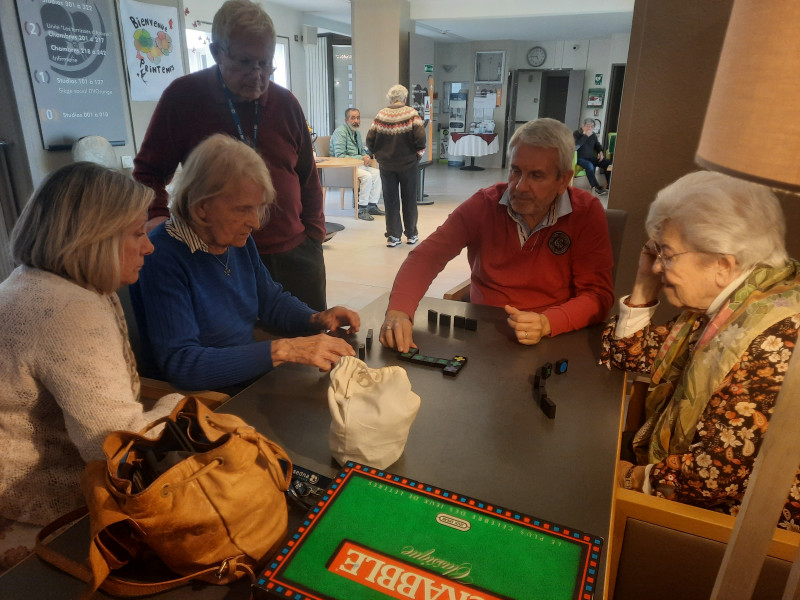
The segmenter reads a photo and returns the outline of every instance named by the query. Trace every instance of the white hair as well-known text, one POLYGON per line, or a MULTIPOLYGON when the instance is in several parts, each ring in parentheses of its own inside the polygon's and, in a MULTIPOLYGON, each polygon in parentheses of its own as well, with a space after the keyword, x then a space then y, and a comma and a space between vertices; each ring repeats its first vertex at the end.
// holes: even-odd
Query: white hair
POLYGON ((683 240, 692 250, 733 255, 742 271, 760 264, 776 267, 784 265, 788 258, 785 246, 785 219, 777 197, 768 187, 716 172, 700 171, 685 175, 659 192, 650 207, 646 223, 647 234, 657 240, 666 221, 676 226, 681 233, 683 240))
POLYGON ((389 89, 387 93, 387 99, 390 103, 401 102, 405 102, 408 97, 408 89, 402 85, 396 84, 389 89))

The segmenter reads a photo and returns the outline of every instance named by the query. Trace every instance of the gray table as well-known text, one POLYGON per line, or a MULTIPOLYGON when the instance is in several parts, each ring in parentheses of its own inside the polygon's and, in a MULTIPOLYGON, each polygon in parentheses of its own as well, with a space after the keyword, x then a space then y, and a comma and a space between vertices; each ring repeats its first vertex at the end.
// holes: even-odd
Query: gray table
MULTIPOLYGON (((387 470, 606 538, 608 534, 618 433, 622 375, 598 366, 600 326, 544 340, 536 346, 522 346, 513 339, 502 309, 425 297, 417 311, 414 338, 423 354, 446 358, 463 353, 469 361, 456 378, 445 377, 439 369, 400 362, 397 353, 381 347, 377 340, 388 298, 384 296, 361 311, 362 328, 357 337, 363 342, 370 327, 376 338, 365 359, 370 367, 398 364, 406 368, 414 391, 423 399, 402 457, 387 470), (532 377, 542 363, 568 358, 568 373, 547 379, 546 390, 557 406, 556 420, 548 419, 532 400, 532 377), (427 309, 479 319, 477 332, 428 324, 427 309)), ((327 398, 329 376, 311 367, 283 365, 241 392, 224 406, 224 412, 236 413, 268 437, 281 444, 297 464, 331 476, 337 469, 327 444, 330 419, 327 398)), ((82 586, 33 557, 0 579, 0 598, 49 597, 39 590, 58 590, 58 597, 77 597, 82 586)), ((86 525, 76 526, 56 541, 78 558, 85 554, 88 535, 86 525)), ((199 598, 247 598, 246 584, 220 588, 204 587, 191 596, 199 598)), ((186 597, 189 587, 158 596, 165 598, 186 597)), ((603 581, 599 581, 595 598, 602 598, 603 581)))

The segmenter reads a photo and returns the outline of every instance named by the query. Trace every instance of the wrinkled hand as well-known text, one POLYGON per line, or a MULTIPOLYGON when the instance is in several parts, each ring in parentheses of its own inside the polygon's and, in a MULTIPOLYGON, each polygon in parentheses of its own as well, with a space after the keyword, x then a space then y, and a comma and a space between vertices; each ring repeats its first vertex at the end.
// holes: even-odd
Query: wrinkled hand
POLYGON ((355 350, 344 340, 323 333, 311 336, 294 338, 284 338, 271 341, 271 355, 274 367, 286 362, 309 365, 318 367, 320 371, 329 371, 339 360, 343 356, 355 356, 355 350))
POLYGON ((625 476, 630 468, 634 467, 633 471, 631 475, 632 490, 639 491, 643 490, 645 470, 645 466, 634 466, 631 462, 620 460, 618 463, 616 471, 616 482, 619 487, 624 487, 624 482, 625 476))
POLYGON ((313 329, 329 331, 334 331, 341 327, 349 326, 351 333, 358 332, 360 327, 360 318, 358 313, 342 306, 336 306, 332 308, 312 315, 310 322, 313 329))
POLYGON ((369 155, 365 155, 362 157, 365 166, 369 166, 371 162, 371 159, 369 155))
POLYGON ((396 349, 401 352, 408 352, 411 347, 416 348, 417 347, 412 338, 413 326, 410 316, 403 312, 396 310, 389 310, 381 327, 379 340, 384 347, 396 349))
POLYGON ((145 233, 148 233, 157 226, 168 219, 164 216, 158 216, 150 219, 145 223, 144 229, 145 233))
POLYGON ((544 337, 550 334, 550 323, 546 316, 541 313, 521 311, 507 304, 504 309, 509 316, 507 322, 514 332, 519 342, 525 345, 535 345, 544 337))
POLYGON ((653 268, 657 257, 653 240, 648 240, 641 250, 638 262, 636 277, 630 299, 630 304, 645 304, 656 299, 663 285, 660 273, 655 273, 653 268))

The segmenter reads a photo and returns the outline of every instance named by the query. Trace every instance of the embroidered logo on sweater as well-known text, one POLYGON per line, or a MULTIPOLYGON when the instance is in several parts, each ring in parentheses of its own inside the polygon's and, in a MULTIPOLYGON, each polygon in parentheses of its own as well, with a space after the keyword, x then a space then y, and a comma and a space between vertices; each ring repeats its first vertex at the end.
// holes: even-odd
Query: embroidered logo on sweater
POLYGON ((553 253, 557 255, 563 254, 567 251, 571 244, 571 240, 565 232, 559 230, 553 233, 548 240, 548 246, 553 253))

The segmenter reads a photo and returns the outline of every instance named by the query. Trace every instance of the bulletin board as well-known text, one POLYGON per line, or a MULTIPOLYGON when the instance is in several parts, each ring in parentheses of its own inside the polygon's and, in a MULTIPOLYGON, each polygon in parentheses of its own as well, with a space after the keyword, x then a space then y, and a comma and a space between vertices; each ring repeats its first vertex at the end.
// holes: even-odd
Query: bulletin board
POLYGON ((114 145, 124 145, 127 141, 126 137, 124 89, 119 65, 119 48, 113 0, 16 0, 18 13, 30 80, 33 89, 43 145, 46 150, 69 149, 78 138, 88 135, 98 135, 106 138, 114 145))

